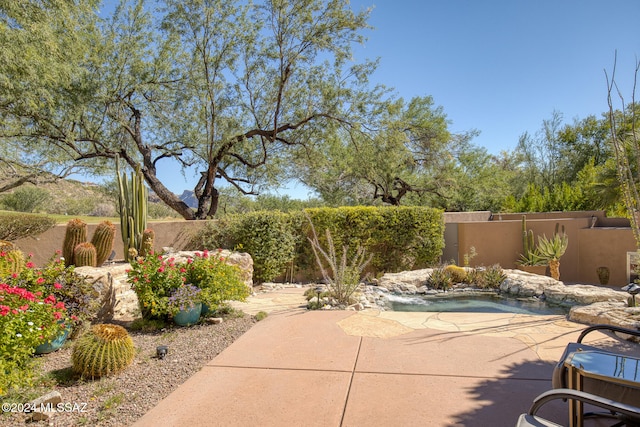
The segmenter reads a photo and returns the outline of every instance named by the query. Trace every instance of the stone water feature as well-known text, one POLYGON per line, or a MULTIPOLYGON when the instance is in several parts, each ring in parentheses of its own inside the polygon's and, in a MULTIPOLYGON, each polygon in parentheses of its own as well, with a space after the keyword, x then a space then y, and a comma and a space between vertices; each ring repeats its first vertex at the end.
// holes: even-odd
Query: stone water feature
MULTIPOLYGON (((515 297, 535 297, 543 299, 550 303, 572 307, 569 316, 570 320, 588 324, 605 323, 630 328, 640 328, 640 307, 627 307, 627 300, 629 295, 625 292, 615 290, 607 287, 576 284, 565 284, 550 277, 533 274, 518 270, 507 270, 503 272, 508 276, 500 288, 500 292, 515 297)), ((398 273, 389 273, 374 281, 374 288, 380 288, 392 293, 408 295, 424 295, 442 292, 428 289, 426 285, 433 269, 418 270, 398 273)), ((374 303, 380 294, 369 296, 369 301, 374 303)))
MULTIPOLYGON (((106 264, 101 267, 79 267, 75 269, 77 273, 84 276, 93 284, 95 289, 99 292, 101 300, 101 308, 97 317, 99 321, 112 320, 132 320, 140 315, 137 296, 127 281, 127 272, 131 267, 129 263, 121 262, 122 263, 106 264)), ((224 250, 218 253, 229 264, 238 266, 241 270, 244 283, 252 290, 253 284, 253 260, 249 254, 224 250)), ((164 258, 174 258, 175 263, 186 263, 188 259, 195 257, 197 252, 189 251, 182 251, 176 252, 169 248, 164 248, 164 258)))

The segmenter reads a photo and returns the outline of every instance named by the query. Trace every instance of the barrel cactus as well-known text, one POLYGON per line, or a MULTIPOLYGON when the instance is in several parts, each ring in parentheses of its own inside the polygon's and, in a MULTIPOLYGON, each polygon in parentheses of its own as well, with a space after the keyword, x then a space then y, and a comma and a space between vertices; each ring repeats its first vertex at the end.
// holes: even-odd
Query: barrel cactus
POLYGON ((0 240, 0 252, 7 252, 7 251, 15 249, 15 248, 14 244, 8 241, 4 240, 0 240))
POLYGON ((74 264, 77 267, 87 266, 96 267, 97 265, 96 260, 97 256, 96 253, 96 249, 92 243, 84 242, 77 245, 74 250, 73 254, 74 264))
POLYGON ((86 242, 87 238, 87 231, 88 227, 86 223, 80 219, 73 219, 67 223, 67 225, 63 245, 63 256, 65 260, 65 266, 74 265, 74 249, 78 244, 86 242))
POLYGON ((113 249, 116 229, 115 225, 109 221, 103 221, 97 226, 92 238, 91 242, 95 248, 96 252, 96 266, 100 266, 107 260, 113 249))
POLYGON ((454 265, 448 265, 445 267, 445 271, 448 272, 451 277, 452 281, 455 283, 464 283, 467 277, 467 273, 466 270, 462 267, 461 267, 454 265))
POLYGON ((0 251, 3 254, 0 254, 0 279, 16 274, 19 274, 23 267, 25 262, 24 254, 20 250, 16 249, 5 251, 0 251))
POLYGON ((126 329, 118 325, 108 324, 99 324, 91 327, 89 331, 77 339, 72 351, 72 370, 83 377, 93 379, 117 374, 127 368, 134 360, 136 353, 136 349, 132 340, 126 329))

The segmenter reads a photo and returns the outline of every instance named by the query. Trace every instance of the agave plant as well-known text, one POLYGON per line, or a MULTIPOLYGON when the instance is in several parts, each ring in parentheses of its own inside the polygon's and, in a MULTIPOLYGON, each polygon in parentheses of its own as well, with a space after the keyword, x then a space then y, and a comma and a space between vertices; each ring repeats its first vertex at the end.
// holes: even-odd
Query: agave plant
POLYGON ((544 260, 548 262, 552 278, 559 280, 560 275, 559 271, 560 263, 560 259, 564 254, 568 246, 568 238, 563 225, 561 232, 559 232, 559 224, 556 224, 556 229, 552 238, 548 238, 544 235, 538 238, 538 242, 537 251, 544 260))

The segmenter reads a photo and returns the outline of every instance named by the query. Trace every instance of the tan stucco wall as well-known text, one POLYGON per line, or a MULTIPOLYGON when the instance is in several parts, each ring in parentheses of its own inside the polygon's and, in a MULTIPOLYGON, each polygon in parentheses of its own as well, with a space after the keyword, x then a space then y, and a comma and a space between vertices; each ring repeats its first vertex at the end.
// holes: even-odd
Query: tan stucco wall
MULTIPOLYGON (((598 217, 598 223, 616 223, 624 224, 624 220, 608 219, 600 212, 574 212, 570 213, 527 214, 527 228, 533 230, 535 236, 546 234, 549 238, 553 233, 557 222, 564 226, 569 238, 569 246, 561 261, 561 281, 598 284, 596 267, 607 266, 611 271, 610 286, 622 286, 626 284, 626 253, 637 249, 630 227, 600 227, 590 228, 593 216, 598 217)), ((521 214, 503 215, 481 212, 455 215, 445 214, 445 220, 448 229, 443 260, 457 259, 458 264, 462 264, 465 253, 469 253, 472 246, 476 248, 477 256, 470 261, 472 266, 499 264, 504 268, 514 268, 522 250, 521 225, 521 214)), ((205 225, 206 221, 174 221, 170 222, 150 222, 148 226, 156 232, 155 249, 159 250, 167 246, 183 250, 190 237, 205 225)), ((32 253, 35 265, 42 265, 62 247, 66 225, 59 225, 37 237, 18 240, 16 244, 26 253, 32 253)), ((115 241, 116 259, 124 259, 119 227, 117 223, 117 233, 115 241)), ((96 225, 89 225, 89 237, 93 234, 96 225)))
MULTIPOLYGON (((154 249, 158 251, 165 247, 169 246, 179 250, 184 248, 190 237, 205 225, 206 221, 173 221, 169 222, 149 222, 147 226, 155 231, 155 240, 154 249)), ((25 253, 33 255, 33 262, 38 266, 42 265, 55 254, 57 250, 61 250, 64 238, 66 225, 62 224, 55 227, 36 237, 32 237, 19 240, 14 243, 25 253)), ((119 224, 116 224, 116 235, 114 245, 116 253, 115 259, 124 259, 123 246, 119 224)), ((98 224, 88 224, 88 240, 90 240, 97 225, 98 224)))

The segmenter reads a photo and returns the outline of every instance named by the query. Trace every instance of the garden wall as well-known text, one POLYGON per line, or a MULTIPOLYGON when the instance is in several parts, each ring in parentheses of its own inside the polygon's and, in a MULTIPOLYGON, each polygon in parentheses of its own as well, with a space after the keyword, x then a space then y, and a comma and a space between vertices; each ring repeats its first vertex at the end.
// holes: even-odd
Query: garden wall
MULTIPOLYGON (((569 238, 569 245, 566 253, 561 260, 561 280, 571 283, 598 284, 596 268, 600 266, 608 266, 611 273, 609 285, 616 287, 625 285, 627 281, 626 268, 626 252, 636 250, 636 244, 627 220, 616 218, 607 218, 602 211, 569 212, 538 214, 527 214, 527 227, 537 235, 545 234, 549 237, 553 234, 556 222, 564 225, 569 238)), ((521 214, 492 214, 488 212, 469 213, 445 213, 445 244, 443 260, 453 260, 462 265, 465 253, 469 253, 472 246, 476 248, 477 256, 470 261, 472 266, 499 264, 504 268, 514 268, 522 250, 521 229, 521 214)), ((150 222, 149 226, 156 232, 155 250, 170 246, 178 250, 183 249, 190 236, 204 225, 205 221, 173 221, 169 222, 150 222)), ((62 246, 66 225, 59 225, 35 238, 27 238, 15 242, 26 253, 32 253, 35 264, 42 265, 62 246)), ((116 259, 124 259, 121 238, 118 227, 115 245, 116 259)), ((89 237, 93 232, 95 225, 89 225, 89 237)))

